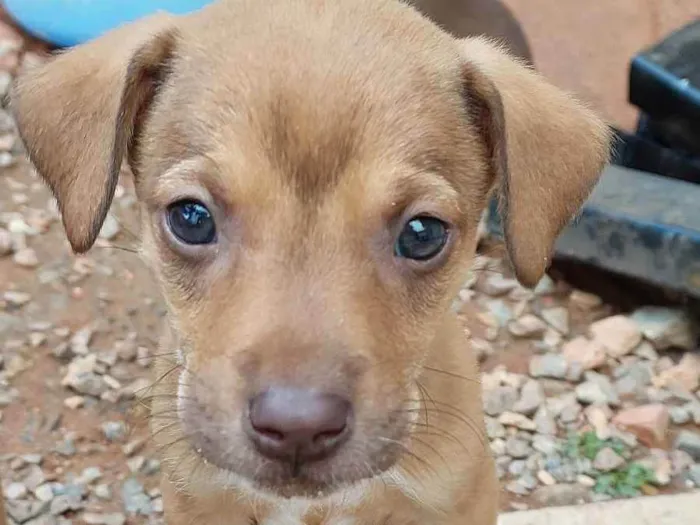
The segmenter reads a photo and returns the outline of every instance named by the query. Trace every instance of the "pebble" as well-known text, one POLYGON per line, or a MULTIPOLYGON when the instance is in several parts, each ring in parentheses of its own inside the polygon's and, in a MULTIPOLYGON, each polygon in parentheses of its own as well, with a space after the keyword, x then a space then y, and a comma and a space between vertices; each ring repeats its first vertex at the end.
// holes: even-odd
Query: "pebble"
POLYGON ((483 392, 483 403, 485 413, 490 416, 497 416, 503 413, 503 412, 511 410, 518 399, 518 394, 517 389, 511 386, 499 386, 492 389, 488 389, 483 392))
POLYGON ((584 404, 617 404, 617 394, 611 395, 600 383, 592 381, 587 381, 577 386, 575 390, 578 401, 584 404))
POLYGON ((82 520, 88 525, 124 525, 126 521, 126 516, 121 513, 102 514, 98 513, 82 513, 82 520))
POLYGON ((106 439, 110 442, 115 442, 123 440, 126 435, 126 427, 123 422, 119 421, 107 421, 101 425, 102 431, 106 439))
POLYGON ((39 501, 45 502, 49 502, 53 499, 54 495, 53 490, 51 485, 47 483, 39 486, 35 489, 34 494, 39 501))
POLYGON ((657 378, 654 379, 654 385, 660 388, 671 386, 682 389, 687 392, 692 392, 696 390, 700 387, 700 356, 690 352, 686 352, 683 356, 678 364, 661 371, 657 378))
POLYGON ((520 286, 517 280, 505 277, 499 273, 494 274, 491 274, 477 286, 478 290, 492 297, 498 297, 506 294, 515 288, 520 286))
POLYGON ((534 422, 522 414, 511 412, 505 412, 499 416, 498 420, 503 426, 512 427, 527 431, 533 431, 537 428, 534 422))
POLYGON ((531 376, 536 378, 543 377, 557 379, 565 379, 567 375, 568 367, 567 361, 562 355, 551 353, 540 356, 536 355, 531 358, 529 365, 529 372, 531 376))
POLYGON ((682 430, 678 435, 674 447, 679 450, 685 452, 697 462, 700 462, 700 434, 689 430, 682 430))
POLYGON ((10 500, 16 500, 24 498, 27 495, 28 491, 27 487, 22 483, 18 482, 14 482, 9 484, 6 488, 4 492, 6 497, 10 500))
POLYGON ((670 423, 670 417, 668 409, 664 405, 658 404, 652 404, 650 405, 638 406, 623 410, 617 413, 613 419, 613 423, 624 430, 633 433, 641 443, 649 447, 658 448, 665 446, 670 423))
POLYGON ((63 401, 64 406, 72 410, 75 410, 83 407, 85 403, 85 398, 81 396, 71 396, 67 398, 63 401))
POLYGON ((599 368, 605 364, 607 357, 605 347, 597 340, 590 340, 582 335, 564 344, 562 348, 562 354, 569 363, 579 363, 584 370, 590 370, 599 368))
POLYGON ((522 388, 521 390, 519 399, 512 406, 512 410, 527 416, 532 416, 545 401, 545 396, 543 388, 540 383, 534 380, 528 380, 522 388))
POLYGON ((548 435, 556 435, 557 431, 556 421, 550 410, 545 407, 540 407, 533 420, 535 424, 536 430, 539 434, 548 435))
POLYGON ((541 310, 541 316, 545 321, 562 335, 567 335, 569 332, 569 314, 567 308, 563 307, 555 307, 541 310))
POLYGON ((689 468, 688 472, 688 476, 695 486, 696 487, 700 487, 700 463, 696 463, 689 468))
POLYGON ((515 459, 522 459, 528 457, 532 453, 532 449, 528 442, 512 437, 506 440, 506 453, 511 457, 515 459))
POLYGON ((625 460, 614 451, 611 448, 605 447, 598 452, 593 462, 593 467, 597 470, 604 472, 609 472, 620 468, 625 465, 625 460))
POLYGON ((527 314, 507 324, 508 326, 508 330, 513 336, 521 338, 534 338, 543 336, 547 329, 547 324, 535 315, 527 314))
POLYGON ((619 358, 630 353, 639 345, 642 340, 642 334, 637 324, 629 318, 623 315, 617 315, 594 322, 589 329, 592 338, 603 345, 611 357, 619 358))
POLYGON ((555 454, 560 448, 558 441, 554 438, 550 436, 538 434, 533 437, 532 444, 533 449, 547 456, 555 454))
POLYGON ((573 290, 569 297, 570 302, 580 308, 584 310, 592 310, 602 305, 603 303, 602 299, 597 295, 586 292, 579 290, 573 290))
POLYGON ((670 348, 678 348, 691 351, 695 346, 696 334, 689 316, 684 310, 654 306, 643 306, 632 313, 631 318, 638 326, 646 340, 650 341, 657 350, 664 350, 670 348))
POLYGON ((31 248, 23 248, 16 251, 13 255, 13 262, 17 265, 24 268, 31 269, 36 268, 39 264, 39 260, 37 255, 35 251, 31 248))
POLYGON ((4 257, 9 255, 13 253, 14 249, 14 244, 12 235, 6 230, 4 228, 0 228, 0 257, 4 257))
POLYGON ((143 485, 136 478, 129 478, 122 484, 121 495, 123 504, 127 514, 134 515, 140 515, 147 516, 152 514, 153 510, 150 497, 145 493, 143 485))
POLYGON ((103 224, 99 234, 100 238, 108 241, 113 240, 118 235, 120 231, 120 227, 118 222, 116 218, 110 213, 108 213, 103 224))

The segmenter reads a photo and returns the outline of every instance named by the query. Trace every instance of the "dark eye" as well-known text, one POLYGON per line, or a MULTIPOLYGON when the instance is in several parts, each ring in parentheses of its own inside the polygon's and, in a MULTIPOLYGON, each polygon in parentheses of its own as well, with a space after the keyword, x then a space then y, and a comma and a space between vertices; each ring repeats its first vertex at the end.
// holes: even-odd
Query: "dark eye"
POLYGON ((408 221, 402 230, 396 242, 394 250, 396 256, 419 261, 426 261, 438 255, 446 244, 448 237, 448 228, 447 224, 440 220, 429 216, 417 216, 408 221))
POLYGON ((212 243, 215 239, 216 235, 216 230, 214 221, 210 212, 204 205, 199 202, 191 200, 184 200, 173 203, 169 206, 167 211, 168 215, 168 225, 173 234, 181 241, 187 244, 196 245, 212 243))

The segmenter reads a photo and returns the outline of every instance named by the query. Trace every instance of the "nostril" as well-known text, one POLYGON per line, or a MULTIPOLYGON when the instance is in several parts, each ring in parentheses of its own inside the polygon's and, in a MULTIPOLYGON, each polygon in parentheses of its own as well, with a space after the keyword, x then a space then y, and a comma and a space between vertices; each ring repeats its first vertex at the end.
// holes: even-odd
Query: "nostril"
POLYGON ((283 388, 272 388, 256 396, 250 401, 248 430, 252 442, 263 455, 279 459, 288 459, 292 458, 296 461, 308 461, 325 457, 331 453, 349 437, 351 428, 352 415, 352 407, 349 401, 339 396, 310 390, 283 388))

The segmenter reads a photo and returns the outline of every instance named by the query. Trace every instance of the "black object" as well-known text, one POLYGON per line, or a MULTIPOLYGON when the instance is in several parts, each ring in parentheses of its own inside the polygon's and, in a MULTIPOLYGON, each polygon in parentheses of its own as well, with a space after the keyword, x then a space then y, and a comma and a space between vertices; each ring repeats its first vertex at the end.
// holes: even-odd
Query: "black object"
POLYGON ((659 43, 637 55, 630 64, 629 81, 629 101, 640 109, 641 114, 635 136, 619 132, 620 143, 616 162, 628 167, 643 170, 665 176, 700 183, 700 18, 671 34, 659 43))

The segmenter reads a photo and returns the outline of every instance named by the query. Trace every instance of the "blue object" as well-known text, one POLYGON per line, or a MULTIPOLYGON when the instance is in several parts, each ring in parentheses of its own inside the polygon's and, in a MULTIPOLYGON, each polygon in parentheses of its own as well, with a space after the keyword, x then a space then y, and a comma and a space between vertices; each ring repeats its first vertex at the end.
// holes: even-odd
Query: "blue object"
POLYGON ((18 24, 29 33, 58 47, 68 47, 80 44, 93 39, 118 26, 159 11, 165 11, 175 14, 184 14, 197 10, 209 3, 213 0, 4 0, 5 9, 18 24))

